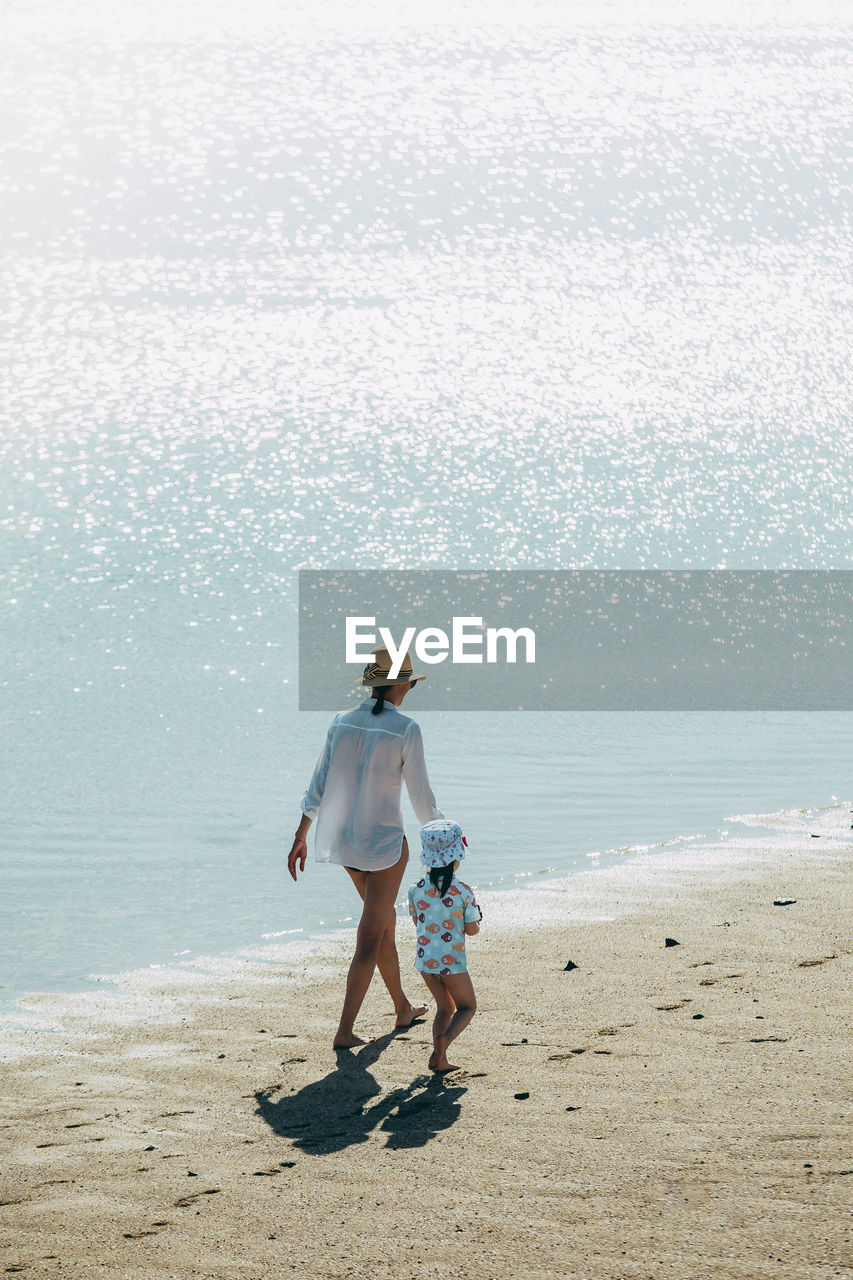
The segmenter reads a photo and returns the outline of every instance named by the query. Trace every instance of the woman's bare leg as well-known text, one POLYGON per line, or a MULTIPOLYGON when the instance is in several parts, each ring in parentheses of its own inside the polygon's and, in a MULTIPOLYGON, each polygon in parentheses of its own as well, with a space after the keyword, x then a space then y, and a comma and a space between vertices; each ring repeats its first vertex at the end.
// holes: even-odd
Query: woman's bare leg
MULTIPOLYGON (((397 916, 392 903, 380 944, 376 964, 393 1002, 396 1016, 396 1026, 403 1027, 410 1025, 413 1020, 426 1012, 426 1005, 413 1006, 405 994, 402 986, 399 959, 396 946, 395 935, 397 916)), ((366 884, 375 872, 368 876, 365 872, 347 868, 361 898, 365 900, 366 884)), ((406 861, 408 857, 408 844, 404 842, 402 858, 406 861)))
MULTIPOLYGON (((383 937, 387 931, 408 858, 408 846, 404 839, 400 860, 391 867, 362 876, 364 884, 362 916, 358 928, 355 952, 349 969, 345 998, 338 1029, 333 1042, 335 1048, 354 1047, 366 1042, 354 1034, 354 1021, 360 1009, 378 963, 383 937)), ((395 968, 386 942, 385 959, 388 963, 388 972, 391 983, 395 981, 395 968)), ((396 983, 400 984, 398 959, 396 965, 396 983)), ((357 874, 350 872, 358 888, 357 874)), ((392 933, 390 943, 396 954, 392 933)))
POLYGON ((433 1026, 434 1051, 429 1062, 430 1069, 439 1072, 457 1069, 447 1060, 447 1048, 469 1024, 476 1011, 476 999, 469 973, 444 974, 441 978, 423 975, 439 1006, 433 1026), (446 1017, 446 1010, 452 1006, 451 1017, 446 1017), (439 993, 439 988, 443 990, 443 997, 439 993))

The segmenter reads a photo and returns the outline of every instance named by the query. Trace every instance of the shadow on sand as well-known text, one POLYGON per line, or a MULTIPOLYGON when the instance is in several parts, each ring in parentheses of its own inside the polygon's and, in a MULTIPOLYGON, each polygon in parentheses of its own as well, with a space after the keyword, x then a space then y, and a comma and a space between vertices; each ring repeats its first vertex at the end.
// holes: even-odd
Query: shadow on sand
POLYGON ((461 1114, 460 1099, 466 1089, 440 1076, 419 1076, 409 1084, 382 1096, 382 1089, 369 1069, 395 1036, 388 1034, 366 1045, 358 1051, 338 1052, 336 1070, 292 1094, 286 1094, 273 1101, 282 1086, 256 1091, 257 1112, 276 1134, 290 1138, 296 1148, 313 1155, 329 1154, 366 1141, 375 1129, 387 1134, 386 1147, 396 1149, 423 1146, 438 1133, 450 1127, 461 1114))

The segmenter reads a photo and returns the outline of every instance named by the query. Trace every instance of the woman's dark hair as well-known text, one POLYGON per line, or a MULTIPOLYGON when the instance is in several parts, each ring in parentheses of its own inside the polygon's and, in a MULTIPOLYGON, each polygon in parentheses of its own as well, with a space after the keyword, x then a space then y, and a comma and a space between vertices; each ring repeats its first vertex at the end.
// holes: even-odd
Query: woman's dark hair
MULTIPOLYGON (((384 702, 388 686, 381 686, 372 690, 372 696, 374 703, 371 714, 378 715, 384 710, 384 702)), ((410 686, 414 685, 416 681, 408 681, 410 686)))
POLYGON ((435 868, 430 868, 429 873, 429 878, 432 884, 439 890, 439 894, 442 898, 446 895, 452 880, 454 873, 454 866, 452 862, 446 866, 435 868))

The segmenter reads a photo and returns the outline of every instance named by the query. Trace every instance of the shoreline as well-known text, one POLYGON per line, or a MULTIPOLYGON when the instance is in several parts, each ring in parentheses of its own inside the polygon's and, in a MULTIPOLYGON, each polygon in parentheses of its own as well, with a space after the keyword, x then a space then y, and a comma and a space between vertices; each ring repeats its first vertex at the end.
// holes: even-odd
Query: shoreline
MULTIPOLYGON (((225 974, 230 968, 237 977, 244 969, 247 961, 268 966, 273 974, 279 966, 336 954, 345 941, 351 949, 356 927, 346 916, 325 928, 295 928, 260 936, 256 941, 239 948, 216 952, 201 951, 186 959, 179 956, 109 972, 93 973, 84 984, 52 989, 24 988, 0 1002, 0 1064, 43 1049, 37 1037, 63 1034, 63 1019, 73 1021, 81 1015, 107 1017, 109 1006, 124 1003, 120 1021, 133 1020, 132 991, 179 985, 182 975, 189 991, 197 986, 200 974, 225 974), (36 1037, 34 1048, 29 1048, 28 1037, 36 1037)), ((647 854, 656 859, 710 844, 717 848, 730 834, 729 827, 740 824, 746 830, 768 831, 807 819, 814 819, 838 809, 853 809, 853 800, 836 804, 752 814, 734 814, 718 823, 709 833, 670 836, 665 839, 587 853, 583 861, 567 870, 548 868, 518 873, 511 883, 503 876, 476 889, 483 901, 517 892, 570 891, 579 876, 600 873, 647 854)), ((404 893, 397 902, 398 921, 406 919, 404 893)), ((147 1017, 152 1010, 147 1004, 139 1013, 147 1017)))
MULTIPOLYGON (((639 1280, 643 1277, 818 1277, 842 1275, 851 1260, 842 1208, 852 1175, 842 1005, 850 985, 851 806, 844 806, 745 817, 775 818, 777 831, 649 854, 524 888, 525 921, 506 889, 481 894, 485 920, 468 958, 481 1009, 453 1050, 462 1070, 439 1081, 428 1074, 429 1022, 397 1035, 378 978, 369 991, 358 1027, 377 1038, 362 1050, 335 1056, 329 1048, 352 942, 344 929, 319 956, 217 969, 215 957, 187 983, 186 972, 138 970, 111 1011, 101 989, 64 1016, 64 1027, 2 1064, 7 1159, 0 1184, 0 1226, 9 1269, 40 1277, 105 1275, 264 1280, 299 1269, 321 1277, 420 1277, 443 1256, 446 1274, 639 1280)), ((407 920, 398 933, 404 976, 409 967, 407 920)), ((422 995, 411 969, 409 995, 422 995)))

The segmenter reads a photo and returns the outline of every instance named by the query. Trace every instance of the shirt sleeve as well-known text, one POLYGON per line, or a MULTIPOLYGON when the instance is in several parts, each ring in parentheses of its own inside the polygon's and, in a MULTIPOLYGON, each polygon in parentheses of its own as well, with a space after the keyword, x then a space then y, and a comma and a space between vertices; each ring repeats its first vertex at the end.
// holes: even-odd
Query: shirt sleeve
POLYGON ((418 821, 423 825, 432 820, 445 816, 437 806, 436 799, 429 783, 424 754, 422 734, 419 726, 415 721, 411 721, 404 734, 402 752, 402 771, 408 794, 418 821))
POLYGON ((312 819, 316 818, 324 792, 333 746, 333 737, 338 718, 337 715, 328 730, 324 747, 319 757, 308 787, 304 794, 301 804, 302 812, 312 819))
POLYGON ((469 891, 465 896, 463 906, 463 923, 478 922, 482 920, 482 913, 477 903, 473 893, 469 891))

